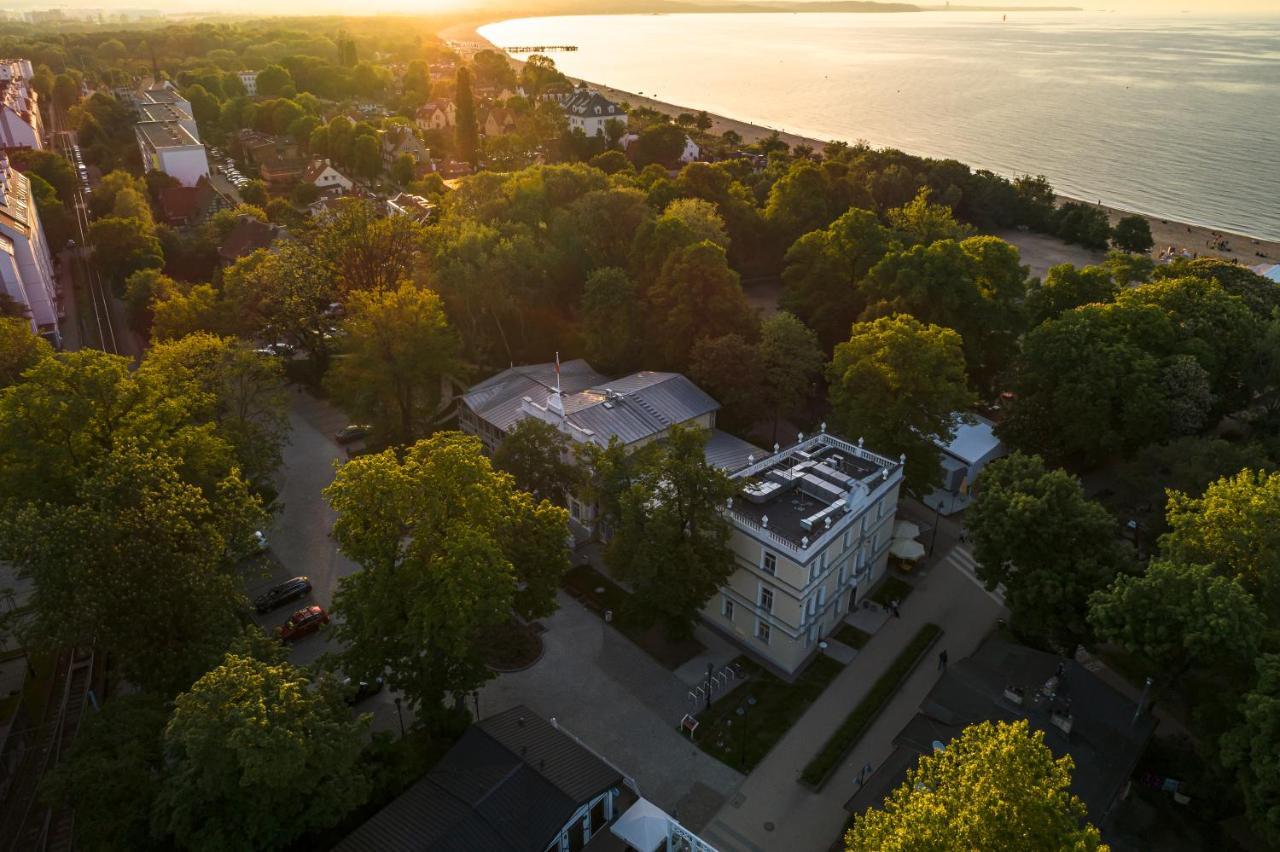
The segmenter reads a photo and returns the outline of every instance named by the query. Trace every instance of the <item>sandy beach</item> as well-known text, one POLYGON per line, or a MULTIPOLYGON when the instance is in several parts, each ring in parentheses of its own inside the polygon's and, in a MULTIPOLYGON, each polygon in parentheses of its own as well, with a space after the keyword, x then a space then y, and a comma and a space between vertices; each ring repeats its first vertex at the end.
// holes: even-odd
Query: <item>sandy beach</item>
MULTIPOLYGON (((1217 256, 1245 266, 1280 263, 1280 241, 1269 241, 1195 225, 1140 214, 1147 218, 1155 243, 1153 258, 1169 248, 1199 256, 1217 256)), ((1041 278, 1050 266, 1060 263, 1087 265, 1099 261, 1105 254, 1065 243, 1051 236, 1007 230, 997 234, 1018 247, 1024 263, 1030 267, 1031 274, 1041 278)), ((698 112, 700 108, 692 105, 677 105, 621 90, 593 81, 577 81, 587 83, 612 100, 636 106, 644 106, 672 116, 688 112, 698 112)), ((775 129, 709 113, 713 123, 710 133, 717 135, 729 130, 736 131, 747 144, 769 137, 775 129)), ((440 32, 442 40, 466 45, 483 45, 493 49, 499 49, 480 34, 478 29, 489 21, 476 21, 456 24, 440 32)), ((792 146, 803 144, 821 152, 826 142, 778 130, 780 138, 792 146)), ((1133 213, 1102 205, 1113 225, 1121 218, 1133 213)), ((1075 200, 1097 206, 1096 200, 1059 197, 1060 201, 1075 200)))

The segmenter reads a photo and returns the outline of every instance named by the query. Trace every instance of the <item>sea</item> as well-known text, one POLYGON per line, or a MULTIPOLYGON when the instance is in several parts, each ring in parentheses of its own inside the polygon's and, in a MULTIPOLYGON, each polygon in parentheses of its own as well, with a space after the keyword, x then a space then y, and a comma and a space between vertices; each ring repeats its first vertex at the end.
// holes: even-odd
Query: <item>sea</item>
POLYGON ((1060 194, 1157 217, 1280 241, 1280 17, 1136 16, 1096 12, 967 12, 867 13, 786 13, 567 16, 508 20, 481 27, 481 34, 498 46, 574 45, 577 51, 548 53, 567 75, 656 99, 822 140, 862 141, 930 157, 951 158, 1005 175, 1044 174, 1060 194))

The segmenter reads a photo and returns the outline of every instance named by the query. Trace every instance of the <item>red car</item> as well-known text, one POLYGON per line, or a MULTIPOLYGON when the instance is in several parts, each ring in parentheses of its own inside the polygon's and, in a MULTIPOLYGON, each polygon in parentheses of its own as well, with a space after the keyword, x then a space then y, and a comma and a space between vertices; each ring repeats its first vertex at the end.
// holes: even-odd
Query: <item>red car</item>
POLYGON ((277 637, 286 642, 298 639, 315 632, 328 623, 330 619, 326 611, 321 606, 313 605, 294 612, 286 623, 276 629, 277 637))

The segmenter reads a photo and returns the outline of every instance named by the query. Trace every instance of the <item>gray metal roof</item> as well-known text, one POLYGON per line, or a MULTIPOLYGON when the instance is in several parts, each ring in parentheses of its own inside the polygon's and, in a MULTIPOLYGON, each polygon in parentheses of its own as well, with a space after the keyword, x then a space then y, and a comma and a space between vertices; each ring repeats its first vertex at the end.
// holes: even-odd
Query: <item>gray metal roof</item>
POLYGON ((764 450, 721 430, 715 429, 710 432, 705 448, 705 456, 707 463, 728 473, 732 473, 748 465, 748 456, 753 456, 757 460, 765 457, 769 454, 764 450))
MULTIPOLYGON (((669 427, 718 410, 719 404, 685 376, 677 373, 642 371, 611 381, 598 374, 584 361, 579 359, 561 365, 561 384, 566 420, 581 430, 588 430, 603 445, 616 436, 625 445, 662 433, 669 427)), ((522 401, 527 395, 533 403, 545 407, 555 385, 554 363, 509 369, 471 388, 463 397, 465 404, 478 415, 505 433, 525 416, 521 410, 522 401)))
POLYGON ((473 725, 437 765, 420 780, 339 843, 335 852, 470 852, 477 849, 498 852, 542 852, 579 808, 603 792, 622 783, 622 774, 522 705, 473 725))

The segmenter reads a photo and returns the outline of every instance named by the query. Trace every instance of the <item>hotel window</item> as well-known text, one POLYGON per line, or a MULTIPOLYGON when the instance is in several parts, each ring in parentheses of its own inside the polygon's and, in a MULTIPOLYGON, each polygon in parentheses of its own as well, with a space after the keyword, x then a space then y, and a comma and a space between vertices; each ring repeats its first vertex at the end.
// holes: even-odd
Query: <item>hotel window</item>
POLYGON ((770 643, 771 632, 771 628, 769 624, 761 622, 757 627, 757 638, 766 645, 770 643))
POLYGON ((848 550, 850 546, 851 535, 852 529, 846 529, 843 534, 843 550, 848 550))
POLYGON ((837 588, 844 585, 845 579, 845 575, 847 564, 847 560, 839 567, 838 575, 837 588))
POLYGON ((760 599, 759 604, 761 609, 765 612, 772 613, 773 593, 771 589, 762 587, 760 591, 760 599))
POLYGON ((730 599, 726 598, 723 600, 722 613, 728 620, 732 621, 734 616, 734 602, 730 599))
POLYGON ((776 555, 765 550, 763 557, 763 570, 772 575, 776 574, 776 555))
POLYGON ((877 519, 883 518, 884 504, 884 499, 877 502, 877 519))

